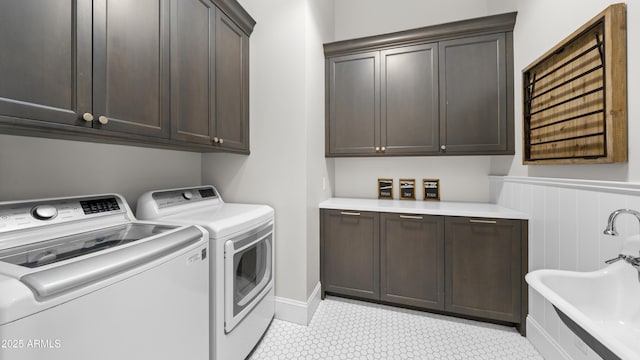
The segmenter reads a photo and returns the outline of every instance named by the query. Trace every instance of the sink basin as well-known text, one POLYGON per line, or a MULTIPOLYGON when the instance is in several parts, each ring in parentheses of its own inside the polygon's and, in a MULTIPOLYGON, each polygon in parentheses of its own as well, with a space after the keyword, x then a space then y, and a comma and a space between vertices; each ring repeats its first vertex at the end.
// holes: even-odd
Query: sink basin
POLYGON ((629 264, 623 261, 619 261, 600 270, 591 272, 579 272, 556 270, 537 270, 526 275, 526 282, 553 305, 563 321, 597 353, 604 359, 640 359, 640 283, 637 271, 629 264))

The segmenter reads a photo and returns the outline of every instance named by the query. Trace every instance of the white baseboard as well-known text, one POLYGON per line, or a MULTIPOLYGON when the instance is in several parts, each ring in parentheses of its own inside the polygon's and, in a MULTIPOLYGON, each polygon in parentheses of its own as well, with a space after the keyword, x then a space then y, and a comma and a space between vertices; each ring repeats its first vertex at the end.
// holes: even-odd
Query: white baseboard
POLYGON ((560 346, 544 329, 537 321, 530 316, 527 316, 527 338, 540 354, 546 359, 573 360, 560 346))
POLYGON ((319 282, 306 302, 304 302, 282 297, 275 297, 275 318, 278 319, 302 325, 307 326, 311 320, 320 302, 320 292, 321 286, 319 282))

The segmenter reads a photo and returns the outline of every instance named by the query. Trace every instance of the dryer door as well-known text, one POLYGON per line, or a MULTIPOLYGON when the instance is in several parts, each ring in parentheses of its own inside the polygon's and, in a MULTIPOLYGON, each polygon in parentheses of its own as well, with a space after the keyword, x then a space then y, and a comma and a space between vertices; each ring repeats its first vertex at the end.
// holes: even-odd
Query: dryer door
POLYGON ((228 334, 241 321, 272 287, 272 258, 273 224, 268 224, 267 226, 234 239, 228 240, 225 244, 225 330, 228 334))

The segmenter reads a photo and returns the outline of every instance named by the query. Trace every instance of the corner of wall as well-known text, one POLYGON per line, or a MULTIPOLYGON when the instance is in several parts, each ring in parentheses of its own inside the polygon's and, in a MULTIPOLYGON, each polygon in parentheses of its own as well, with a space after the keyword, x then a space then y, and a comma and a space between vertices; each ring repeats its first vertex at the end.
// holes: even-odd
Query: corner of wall
POLYGON ((321 300, 320 294, 321 284, 318 282, 315 287, 313 292, 309 297, 306 302, 299 301, 282 297, 275 297, 276 306, 275 317, 280 320, 286 321, 306 326, 309 324, 319 305, 321 300))

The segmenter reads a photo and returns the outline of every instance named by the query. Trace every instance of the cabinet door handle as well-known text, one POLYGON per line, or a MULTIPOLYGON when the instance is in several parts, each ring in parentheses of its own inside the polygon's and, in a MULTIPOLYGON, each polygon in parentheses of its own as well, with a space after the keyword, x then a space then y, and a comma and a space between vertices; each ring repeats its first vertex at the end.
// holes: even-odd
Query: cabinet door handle
POLYGON ((358 212, 349 212, 343 211, 342 210, 341 215, 352 216, 360 216, 360 213, 358 212))
POLYGON ((222 145, 224 141, 221 137, 219 140, 220 145, 221 143, 222 145))
POLYGON ((381 147, 381 151, 386 151, 386 147, 382 146, 384 147, 381 147))
POLYGON ((489 220, 473 219, 469 219, 469 222, 472 223, 492 224, 496 224, 498 222, 495 220, 489 220))
POLYGON ((98 120, 100 124, 105 125, 109 122, 109 119, 105 116, 99 116, 98 120))
POLYGON ((423 216, 419 216, 405 215, 399 215, 399 217, 404 219, 408 219, 423 220, 423 216))
POLYGON ((440 149, 441 147, 441 150, 445 151, 446 149, 446 145, 441 145, 440 149))
POLYGON ((82 115, 82 119, 86 121, 86 122, 90 122, 94 120, 93 114, 87 112, 82 115))
POLYGON ((380 151, 380 147, 375 147, 376 152, 380 151))
POLYGON ((213 140, 214 143, 218 143, 219 142, 219 138, 218 137, 214 137, 213 140))

